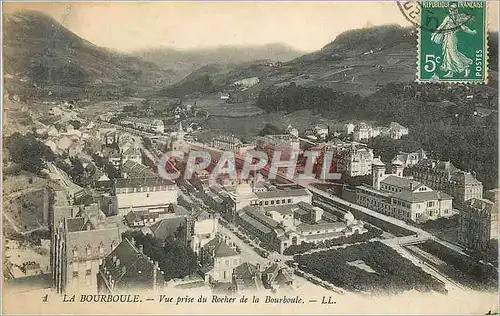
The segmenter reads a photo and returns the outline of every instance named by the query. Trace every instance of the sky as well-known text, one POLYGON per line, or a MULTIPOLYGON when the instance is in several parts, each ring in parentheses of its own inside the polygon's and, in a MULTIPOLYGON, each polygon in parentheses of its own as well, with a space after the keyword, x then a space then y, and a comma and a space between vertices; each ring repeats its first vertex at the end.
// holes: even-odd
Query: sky
MULTIPOLYGON (((365 1, 341 2, 285 2, 151 2, 143 3, 131 2, 27 3, 3 3, 4 14, 24 9, 41 11, 52 16, 66 27, 78 35, 99 46, 127 52, 163 46, 185 49, 223 45, 259 45, 280 42, 304 52, 316 51, 332 41, 336 36, 346 30, 374 25, 390 24, 411 25, 400 12, 395 1, 383 2, 365 1)), ((490 29, 498 29, 498 1, 490 4, 490 29)))

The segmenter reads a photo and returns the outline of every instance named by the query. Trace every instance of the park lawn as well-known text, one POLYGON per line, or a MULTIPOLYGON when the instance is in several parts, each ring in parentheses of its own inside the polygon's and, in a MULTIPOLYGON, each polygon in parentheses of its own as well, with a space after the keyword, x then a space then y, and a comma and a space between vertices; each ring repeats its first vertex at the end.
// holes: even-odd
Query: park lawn
POLYGON ((297 255, 293 258, 298 262, 301 269, 337 286, 350 291, 369 293, 373 295, 398 294, 407 291, 416 290, 420 292, 428 292, 433 291, 442 293, 446 292, 444 284, 425 272, 421 268, 416 266, 409 260, 399 255, 395 250, 379 241, 354 245, 342 249, 330 250, 303 255, 297 255), (363 267, 368 267, 376 273, 368 272, 369 269, 361 269, 352 262, 362 263, 363 267))

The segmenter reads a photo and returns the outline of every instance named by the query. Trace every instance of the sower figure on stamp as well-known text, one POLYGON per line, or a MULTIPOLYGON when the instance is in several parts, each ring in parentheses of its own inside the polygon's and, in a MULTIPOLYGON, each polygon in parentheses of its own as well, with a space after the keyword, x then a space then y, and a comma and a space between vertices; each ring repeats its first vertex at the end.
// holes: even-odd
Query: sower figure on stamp
POLYGON ((473 35, 477 34, 476 30, 472 30, 464 24, 471 20, 469 15, 461 13, 457 13, 457 4, 451 4, 449 8, 449 15, 445 18, 441 24, 431 36, 431 40, 436 43, 442 45, 442 58, 443 62, 440 69, 448 72, 443 76, 447 78, 452 78, 454 73, 460 73, 465 72, 464 77, 468 77, 470 73, 470 65, 472 64, 472 60, 459 51, 457 45, 457 32, 461 30, 469 34, 473 35))

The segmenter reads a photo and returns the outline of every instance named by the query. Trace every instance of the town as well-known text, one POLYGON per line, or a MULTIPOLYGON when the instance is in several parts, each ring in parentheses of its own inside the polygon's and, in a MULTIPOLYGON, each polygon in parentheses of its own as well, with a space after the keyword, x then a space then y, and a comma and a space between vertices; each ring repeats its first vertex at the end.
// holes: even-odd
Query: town
MULTIPOLYGON (((425 286, 439 292, 466 287, 440 268, 442 252, 467 260, 478 259, 478 264, 493 268, 491 257, 487 257, 498 230, 498 190, 485 190, 473 171, 462 171, 448 161, 436 161, 421 147, 412 152, 400 152, 390 161, 381 161, 365 143, 381 130, 389 137, 399 139, 410 131, 396 122, 387 128, 377 129, 365 123, 314 127, 315 137, 300 134, 292 125, 286 126, 286 133, 265 135, 246 145, 234 136, 216 136, 208 143, 201 143, 185 130, 182 119, 177 124, 177 130, 169 132, 162 121, 144 119, 135 125, 130 118, 117 121, 110 117, 89 118, 67 103, 53 105, 45 116, 35 119, 36 128, 24 135, 17 135, 19 146, 27 139, 45 145, 52 157, 44 156, 41 172, 47 175, 48 183, 39 188, 44 210, 23 228, 18 219, 27 216, 21 211, 17 216, 10 206, 3 213, 18 235, 27 236, 30 232, 49 231, 48 237, 39 237, 42 247, 14 239, 7 239, 8 284, 27 278, 46 278, 40 286, 50 286, 58 292, 93 291, 100 293, 118 293, 130 287, 131 281, 138 288, 161 292, 168 288, 208 288, 230 294, 250 289, 276 291, 314 286, 340 293, 353 290, 355 284, 323 277, 318 264, 330 252, 342 253, 350 249, 371 247, 400 262, 403 267, 427 280, 425 286), (313 166, 321 165, 328 155, 331 162, 329 168, 341 175, 341 180, 325 180, 319 171, 316 177, 305 181, 286 177, 287 170, 278 170, 276 179, 270 181, 268 165, 242 176, 241 163, 236 163, 237 179, 222 173, 213 178, 209 172, 224 152, 230 151, 238 157, 251 149, 300 156, 312 148, 319 151, 313 166), (202 150, 209 153, 212 161, 203 168, 193 170, 190 179, 179 178, 174 181, 163 179, 157 172, 161 153, 176 149, 187 154, 167 161, 167 170, 184 170, 189 152, 202 150), (427 222, 456 222, 455 236, 441 236, 433 232, 427 222), (13 254, 20 253, 24 258, 44 247, 46 255, 29 262, 20 262, 13 254), (184 254, 177 258, 165 256, 180 252, 184 254), (360 177, 368 182, 353 183, 360 177)), ((369 272, 379 259, 356 257, 341 264, 369 272)), ((295 172, 304 168, 304 159, 298 158, 295 172)), ((402 285, 397 291, 409 290, 402 285)))

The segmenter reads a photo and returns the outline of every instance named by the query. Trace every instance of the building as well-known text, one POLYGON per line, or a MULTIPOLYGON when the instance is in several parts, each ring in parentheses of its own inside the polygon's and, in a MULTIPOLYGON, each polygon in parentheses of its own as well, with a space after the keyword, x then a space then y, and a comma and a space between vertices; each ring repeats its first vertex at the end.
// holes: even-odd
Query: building
POLYGON ((366 141, 373 137, 373 128, 369 125, 366 123, 362 122, 360 123, 354 127, 353 132, 353 140, 357 142, 362 141, 366 141))
POLYGON ((260 290, 264 289, 262 281, 262 274, 260 264, 255 265, 245 262, 233 269, 233 287, 235 291, 250 290, 260 290))
POLYGON ((127 162, 128 161, 132 161, 138 164, 141 164, 142 162, 142 155, 140 149, 136 147, 132 146, 131 146, 122 151, 122 159, 123 163, 127 162))
POLYGON ((293 272, 289 271, 289 268, 281 267, 276 263, 273 263, 262 272, 262 278, 263 284, 265 289, 270 289, 274 292, 286 288, 290 289, 293 287, 294 277, 293 272))
POLYGON ((463 208, 460 212, 459 242, 467 249, 476 253, 483 253, 487 251, 490 245, 490 239, 498 239, 498 200, 495 202, 485 199, 472 198, 466 201, 463 208))
POLYGON ((482 199, 483 195, 483 186, 481 182, 476 179, 475 173, 467 172, 461 170, 455 167, 451 162, 427 159, 422 159, 415 166, 413 170, 413 178, 417 181, 419 181, 433 189, 445 192, 453 197, 456 204, 461 205, 466 201, 473 198, 482 199))
POLYGON ((136 129, 143 130, 148 132, 157 133, 164 133, 165 129, 165 126, 163 121, 158 119, 140 118, 134 117, 127 117, 127 119, 122 120, 121 123, 125 125, 129 125, 136 129))
POLYGON ((155 178, 158 176, 157 175, 152 169, 147 166, 137 162, 133 160, 127 160, 125 161, 124 161, 121 167, 121 173, 124 179, 125 178, 155 178))
POLYGON ((292 152, 296 152, 296 153, 300 151, 300 143, 298 138, 294 136, 289 134, 283 135, 268 135, 256 138, 256 145, 261 148, 273 151, 292 152))
POLYGON ((304 242, 311 243, 318 243, 323 241, 351 235, 356 232, 361 233, 366 232, 361 221, 356 221, 352 215, 347 216, 340 221, 329 213, 318 207, 313 207, 310 203, 300 202, 294 205, 285 205, 264 207, 260 206, 248 206, 237 213, 237 224, 242 226, 251 234, 259 239, 265 248, 283 253, 285 249, 292 245, 298 245, 304 242))
POLYGON ((314 127, 314 132, 318 137, 322 139, 326 139, 329 134, 329 129, 328 125, 324 124, 319 124, 314 127))
POLYGON ((399 139, 403 136, 408 135, 409 131, 407 127, 405 127, 400 124, 396 122, 391 122, 389 126, 389 137, 393 139, 399 139))
POLYGON ((256 199, 254 205, 266 206, 281 205, 296 204, 300 202, 303 202, 311 204, 312 202, 312 193, 308 190, 304 188, 297 189, 290 189, 262 191, 254 192, 256 199))
POLYGON ((213 283, 232 283, 233 277, 233 272, 235 268, 242 264, 242 260, 241 256, 234 248, 230 246, 224 241, 220 237, 216 237, 206 244, 202 249, 200 257, 200 262, 201 266, 200 271, 206 282, 213 283))
POLYGON ((164 274, 159 267, 158 262, 154 262, 144 254, 142 245, 136 245, 134 239, 130 240, 125 238, 110 254, 106 256, 100 265, 97 276, 98 292, 104 294, 111 294, 135 291, 139 290, 160 291, 164 289, 166 284, 164 278, 164 274))
POLYGON ((158 177, 135 177, 133 178, 125 178, 115 179, 112 190, 112 195, 116 196, 118 209, 118 215, 123 217, 132 210, 147 210, 150 212, 165 212, 168 207, 172 204, 177 204, 178 189, 174 182, 158 177))
POLYGON ((191 236, 191 248, 194 253, 198 255, 203 247, 208 243, 215 238, 219 230, 219 226, 218 215, 209 214, 204 212, 192 220, 195 222, 193 222, 191 236))
POLYGON ((59 293, 80 291, 93 294, 97 289, 97 275, 101 261, 120 243, 121 237, 118 226, 107 223, 104 215, 95 204, 88 207, 80 206, 62 205, 54 207, 52 226, 51 251, 51 258, 53 281, 53 286, 59 293))
POLYGON ((128 226, 132 228, 137 228, 151 225, 157 222, 158 221, 160 216, 158 212, 150 212, 146 210, 136 210, 138 211, 131 210, 125 217, 125 221, 128 226))
POLYGON ((435 191, 429 187, 417 181, 403 177, 403 165, 392 165, 392 174, 386 174, 386 167, 378 157, 373 161, 372 182, 372 188, 364 185, 356 187, 356 203, 368 208, 379 212, 405 221, 418 222, 424 222, 430 219, 436 219, 442 217, 447 217, 453 215, 452 200, 451 196, 443 192, 435 191))
POLYGON ((239 151, 243 144, 242 143, 239 139, 233 136, 218 136, 213 139, 212 138, 211 147, 212 147, 217 149, 231 151, 235 151, 235 152, 239 151))
POLYGON ((286 132, 291 135, 295 137, 298 137, 299 136, 299 132, 296 128, 291 125, 288 125, 286 129, 286 132))
POLYGON ((372 164, 374 157, 372 149, 363 144, 352 142, 335 141, 326 144, 324 148, 325 155, 331 155, 331 161, 336 165, 336 172, 341 173, 349 177, 361 176, 371 174, 372 164))
POLYGON ((151 235, 155 238, 163 242, 168 238, 172 238, 177 239, 186 245, 190 245, 192 227, 191 229, 192 223, 187 216, 179 216, 175 217, 164 218, 141 230, 144 235, 151 235))
POLYGON ((342 131, 347 135, 353 134, 355 126, 355 125, 351 123, 347 123, 343 125, 343 129, 342 131))
POLYGON ((417 150, 419 151, 411 152, 412 153, 401 152, 394 157, 392 161, 393 164, 399 164, 403 166, 405 168, 410 168, 416 165, 422 160, 427 158, 425 151, 422 149, 417 150))

